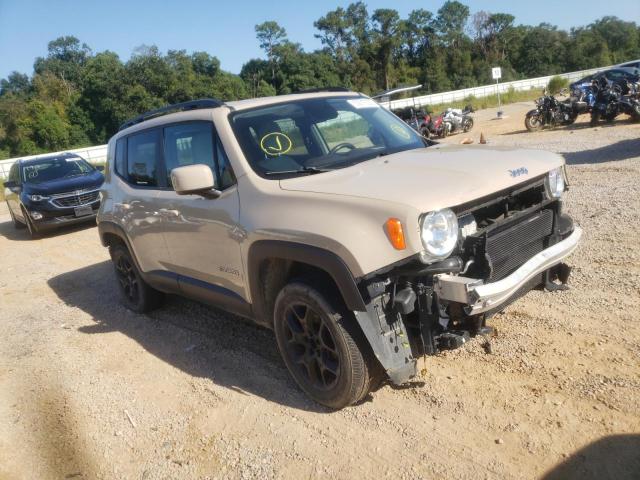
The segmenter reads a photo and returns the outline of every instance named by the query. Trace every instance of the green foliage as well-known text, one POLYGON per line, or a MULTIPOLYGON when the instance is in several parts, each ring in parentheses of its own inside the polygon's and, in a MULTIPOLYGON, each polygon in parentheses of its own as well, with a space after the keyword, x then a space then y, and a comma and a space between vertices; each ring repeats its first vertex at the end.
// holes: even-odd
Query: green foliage
POLYGON ((547 88, 550 94, 554 95, 564 88, 568 87, 569 83, 568 79, 558 76, 554 76, 549 80, 547 88))
MULTIPOLYGON (((163 53, 155 46, 139 46, 125 63, 113 51, 94 52, 74 36, 64 36, 49 42, 47 56, 35 59, 33 76, 13 72, 0 81, 0 158, 4 158, 105 143, 125 120, 147 110, 171 103, 206 97, 215 97, 227 100, 283 94, 316 87, 343 86, 369 94, 401 85, 420 83, 425 94, 491 83, 491 67, 502 66, 504 81, 591 68, 640 58, 640 28, 635 23, 608 16, 586 26, 565 31, 548 24, 534 26, 516 25, 514 17, 507 13, 479 11, 472 15, 468 7, 457 0, 446 0, 436 13, 418 7, 403 18, 395 9, 385 8, 369 12, 365 3, 360 1, 330 11, 313 23, 323 49, 306 53, 300 45, 288 39, 286 30, 275 21, 267 21, 255 26, 256 38, 266 58, 247 60, 238 76, 221 70, 219 60, 208 53, 173 50, 163 53)), ((503 102, 529 100, 540 93, 532 92, 508 92, 502 96, 503 102)), ((461 107, 471 103, 477 108, 497 106, 497 97, 459 101, 461 107)), ((565 82, 554 78, 549 86, 552 91, 561 88, 565 82)), ((350 132, 357 134, 358 125, 344 125, 350 132)), ((446 106, 434 106, 435 111, 446 106)))

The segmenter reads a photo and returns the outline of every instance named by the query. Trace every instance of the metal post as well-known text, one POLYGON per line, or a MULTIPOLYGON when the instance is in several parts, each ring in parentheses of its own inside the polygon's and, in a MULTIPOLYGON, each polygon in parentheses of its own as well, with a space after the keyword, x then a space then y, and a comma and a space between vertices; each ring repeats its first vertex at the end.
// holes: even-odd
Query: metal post
POLYGON ((497 116, 498 118, 502 118, 503 111, 502 113, 501 108, 501 100, 499 86, 499 79, 496 79, 496 86, 498 101, 498 107, 497 116))

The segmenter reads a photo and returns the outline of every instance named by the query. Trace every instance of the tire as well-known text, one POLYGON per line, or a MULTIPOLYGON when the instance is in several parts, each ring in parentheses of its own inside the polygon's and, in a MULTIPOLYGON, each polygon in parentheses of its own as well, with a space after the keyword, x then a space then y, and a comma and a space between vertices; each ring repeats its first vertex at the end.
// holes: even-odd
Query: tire
POLYGON ((598 125, 600 118, 600 112, 595 110, 593 110, 591 116, 590 125, 591 127, 595 127, 598 125))
POLYGON ((22 229, 26 228, 26 225, 18 220, 15 216, 13 212, 7 202, 7 207, 9 211, 12 222, 15 229, 22 229))
POLYGON ((28 230, 29 234, 32 239, 36 239, 39 238, 40 234, 37 227, 33 222, 29 214, 25 208, 23 206, 22 210, 24 219, 25 219, 25 224, 28 230))
POLYGON ((420 132, 423 137, 430 140, 431 134, 430 130, 426 127, 423 127, 420 132))
POLYGON ((129 309, 136 313, 146 313, 157 308, 161 305, 164 295, 147 284, 143 279, 128 249, 121 244, 110 247, 110 252, 119 288, 124 305, 129 309))
POLYGON ((451 124, 450 124, 447 122, 443 122, 442 127, 441 134, 441 138, 446 138, 451 132, 451 124))
POLYGON ((368 394, 372 385, 372 357, 362 333, 352 315, 340 301, 336 300, 337 294, 333 295, 310 285, 318 285, 318 281, 304 280, 290 282, 280 292, 276 300, 274 315, 274 329, 277 342, 281 355, 291 375, 302 390, 318 403, 334 409, 340 409, 358 402, 368 394))
POLYGON ((463 132, 466 133, 470 131, 473 127, 474 126, 474 122, 472 118, 466 118, 463 122, 463 132))
POLYGON ((525 118, 525 125, 526 129, 530 132, 540 131, 543 127, 543 123, 541 119, 539 114, 528 114, 525 118))

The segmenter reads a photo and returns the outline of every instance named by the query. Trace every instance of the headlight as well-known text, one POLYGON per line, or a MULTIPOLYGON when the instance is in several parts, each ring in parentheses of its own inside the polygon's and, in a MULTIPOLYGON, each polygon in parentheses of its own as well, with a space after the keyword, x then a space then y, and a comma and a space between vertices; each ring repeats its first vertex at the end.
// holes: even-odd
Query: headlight
POLYGON ((421 237, 423 245, 425 249, 421 256, 422 262, 428 262, 443 259, 450 255, 456 245, 458 238, 458 223, 456 215, 449 209, 442 209, 427 214, 422 218, 421 233, 421 237))
POLYGON ((562 167, 550 171, 545 179, 545 188, 548 198, 560 198, 565 189, 565 181, 562 167))
POLYGON ((46 200, 50 199, 49 198, 48 196, 38 195, 39 194, 34 194, 29 196, 30 200, 35 201, 33 202, 38 202, 46 200))

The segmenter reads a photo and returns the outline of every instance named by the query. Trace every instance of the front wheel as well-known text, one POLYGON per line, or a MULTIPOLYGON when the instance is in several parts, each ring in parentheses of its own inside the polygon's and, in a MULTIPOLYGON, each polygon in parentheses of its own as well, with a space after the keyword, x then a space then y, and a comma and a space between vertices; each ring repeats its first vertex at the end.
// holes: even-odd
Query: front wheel
POLYGON ((30 216, 28 211, 23 207, 22 209, 23 217, 25 221, 25 224, 28 230, 29 234, 32 239, 38 239, 39 237, 39 232, 37 227, 34 223, 30 216))
POLYGON ((466 118, 463 122, 463 132, 466 133, 470 131, 473 128, 474 122, 472 118, 466 118))
POLYGON ((543 126, 543 122, 541 116, 537 112, 533 114, 528 114, 525 118, 525 126, 528 131, 533 132, 537 131, 542 130, 543 126))
POLYGON ((8 203, 7 202, 7 207, 9 211, 12 222, 15 229, 23 229, 27 226, 26 225, 18 220, 15 216, 8 203))
POLYGON ((425 127, 421 128, 420 132, 423 137, 427 139, 430 139, 431 133, 428 127, 425 127))
POLYGON ((597 126, 600 120, 600 116, 601 116, 600 112, 596 110, 593 110, 591 115, 590 126, 593 127, 597 126))
POLYGON ((274 329, 279 351, 289 371, 298 385, 315 401, 331 408, 339 409, 358 402, 369 393, 371 386, 371 355, 368 351, 363 336, 350 312, 333 295, 323 293, 310 285, 315 282, 301 280, 290 283, 281 290, 275 302, 274 317, 274 329))

